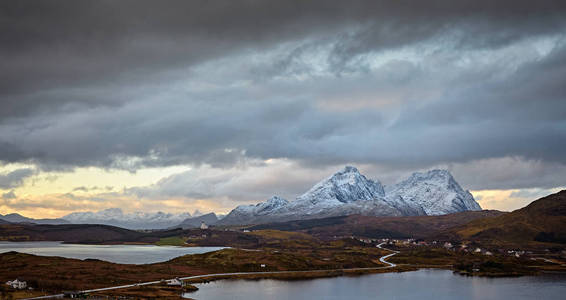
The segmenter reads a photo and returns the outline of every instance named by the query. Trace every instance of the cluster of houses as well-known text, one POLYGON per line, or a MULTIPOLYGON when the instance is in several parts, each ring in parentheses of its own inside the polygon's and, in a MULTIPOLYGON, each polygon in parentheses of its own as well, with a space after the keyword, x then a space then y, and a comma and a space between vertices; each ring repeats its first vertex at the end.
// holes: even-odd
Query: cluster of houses
MULTIPOLYGON (((445 248, 456 251, 460 251, 468 253, 481 254, 489 256, 495 255, 492 251, 478 247, 469 247, 465 242, 457 247, 453 246, 449 243, 445 243, 445 248)), ((497 251, 500 255, 504 255, 513 256, 517 258, 524 257, 522 256, 526 255, 534 254, 530 251, 516 250, 512 250, 498 249, 497 251)))
POLYGON ((514 256, 518 258, 524 255, 525 255, 526 252, 525 251, 517 250, 509 250, 508 249, 507 254, 510 255, 514 256))
POLYGON ((17 279, 14 279, 16 280, 6 282, 6 285, 8 285, 15 289, 23 289, 27 288, 27 282, 25 281, 21 281, 17 279))
POLYGON ((470 248, 467 243, 463 243, 457 246, 449 242, 445 242, 443 245, 444 248, 448 250, 468 253, 481 254, 488 256, 492 256, 494 254, 493 253, 485 249, 483 249, 478 247, 471 249, 470 248))
MULTIPOLYGON (((370 238, 357 238, 353 236, 350 236, 350 238, 355 239, 361 242, 368 244, 379 243, 383 243, 387 245, 406 245, 404 246, 411 245, 428 245, 428 243, 424 241, 415 241, 417 240, 411 238, 407 239, 394 239, 384 238, 380 239, 370 238)), ((335 239, 337 238, 335 235, 335 239)))
MULTIPOLYGON (((460 244, 454 244, 450 242, 431 241, 417 240, 412 238, 404 239, 395 239, 383 238, 381 239, 365 238, 350 236, 350 238, 355 239, 366 244, 383 243, 387 245, 417 246, 441 247, 447 250, 461 252, 491 256, 495 254, 492 251, 478 247, 471 247, 470 242, 464 242, 460 244)), ((513 257, 519 258, 533 253, 529 251, 497 249, 499 250, 495 251, 502 255, 515 256, 513 257)), ((338 238, 336 235, 334 239, 338 238)))
MULTIPOLYGON (((465 242, 459 245, 454 245, 450 242, 446 242, 442 245, 445 249, 455 251, 468 253, 479 254, 490 256, 495 255, 492 251, 478 247, 470 247, 469 243, 465 242)), ((513 256, 517 258, 523 257, 525 255, 530 255, 534 253, 530 251, 516 250, 512 250, 498 249, 494 252, 500 253, 498 254, 503 255, 513 256)), ((437 244, 436 240, 433 244, 437 244)))

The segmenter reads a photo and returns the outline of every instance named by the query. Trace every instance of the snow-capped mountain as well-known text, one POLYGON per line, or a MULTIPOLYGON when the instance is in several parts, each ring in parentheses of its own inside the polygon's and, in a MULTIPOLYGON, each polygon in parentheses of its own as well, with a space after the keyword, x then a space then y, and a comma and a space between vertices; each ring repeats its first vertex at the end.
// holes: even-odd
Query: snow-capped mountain
POLYGON ((340 203, 348 203, 361 200, 366 201, 384 197, 385 193, 382 184, 378 181, 373 181, 368 179, 363 175, 354 167, 348 166, 326 179, 321 181, 304 194, 298 197, 297 200, 299 202, 316 204, 334 202, 335 205, 340 205, 340 203))
POLYGON ((471 193, 462 189, 450 173, 446 170, 432 170, 424 173, 414 173, 407 179, 395 185, 388 191, 388 195, 392 195, 397 196, 410 203, 420 206, 424 210, 427 215, 439 215, 457 212, 482 209, 474 199, 471 193))
POLYGON ((422 173, 414 173, 410 178, 386 189, 380 182, 368 179, 354 167, 347 166, 342 170, 316 184, 308 191, 291 202, 279 197, 275 196, 265 202, 254 205, 242 205, 237 207, 218 223, 223 224, 243 224, 272 222, 355 214, 378 216, 436 215, 471 210, 482 210, 469 192, 463 190, 448 171, 442 170, 434 170, 422 173))
POLYGON ((74 212, 61 218, 75 224, 102 224, 116 226, 131 229, 162 229, 177 225, 186 219, 191 217, 190 213, 173 214, 161 212, 151 213, 137 212, 129 213, 125 213, 119 208, 111 208, 95 212, 74 212))
POLYGON ((255 222, 268 222, 272 216, 283 216, 287 210, 287 206, 290 202, 278 196, 274 196, 265 202, 262 202, 255 205, 241 205, 232 210, 229 214, 218 222, 220 224, 248 224, 252 220, 255 222))

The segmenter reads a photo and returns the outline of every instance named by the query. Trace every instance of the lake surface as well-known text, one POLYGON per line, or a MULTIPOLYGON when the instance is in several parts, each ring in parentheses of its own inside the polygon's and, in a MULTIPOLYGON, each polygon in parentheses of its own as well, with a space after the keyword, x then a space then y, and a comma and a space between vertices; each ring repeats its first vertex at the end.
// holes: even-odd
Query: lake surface
POLYGON ((298 281, 284 281, 267 279, 254 281, 248 280, 222 280, 204 284, 196 284, 200 291, 184 294, 188 297, 201 300, 206 299, 275 299, 279 300, 318 299, 394 299, 400 300, 417 299, 429 300, 460 299, 464 300, 471 299, 483 300, 498 299, 520 300, 525 299, 566 299, 566 275, 546 275, 531 277, 505 278, 482 278, 454 275, 451 271, 426 269, 412 272, 375 274, 352 277, 340 277, 298 281))
POLYGON ((90 258, 103 260, 116 263, 129 264, 146 264, 166 261, 176 257, 188 254, 194 254, 210 252, 225 248, 226 247, 186 247, 166 246, 144 245, 94 245, 64 244, 60 242, 0 242, 0 253, 12 251, 45 256, 59 256, 68 258, 85 259, 90 258))

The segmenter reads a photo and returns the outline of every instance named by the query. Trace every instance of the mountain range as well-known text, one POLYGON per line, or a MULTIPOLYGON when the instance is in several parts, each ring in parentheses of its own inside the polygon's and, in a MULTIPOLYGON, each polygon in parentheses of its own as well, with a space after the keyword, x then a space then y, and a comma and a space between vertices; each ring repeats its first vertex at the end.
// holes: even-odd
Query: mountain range
POLYGON ((133 230, 142 229, 193 228, 199 227, 203 221, 208 225, 214 225, 219 220, 219 216, 213 213, 203 214, 197 210, 192 214, 188 213, 174 214, 161 212, 151 213, 136 212, 130 213, 124 213, 120 208, 112 208, 94 212, 78 212, 69 214, 61 218, 51 219, 37 219, 26 217, 16 213, 4 215, 0 215, 0 224, 8 224, 10 223, 19 224, 23 223, 49 225, 74 224, 96 224, 109 225, 133 230))
MULTIPOLYGON (((333 240, 337 238, 355 236, 370 238, 413 238, 438 241, 463 242, 494 248, 554 249, 566 245, 566 189, 534 201, 526 207, 510 212, 503 212, 490 210, 468 211, 436 216, 371 216, 353 215, 267 223, 243 227, 249 231, 274 230, 301 232, 323 240, 333 240)), ((0 220, 0 240, 57 241, 84 243, 113 242, 111 243, 130 242, 155 243, 165 237, 199 235, 201 229, 182 229, 177 226, 171 229, 148 232, 141 232, 105 225, 79 224, 48 225, 32 224, 28 222, 3 224, 0 220)), ((242 232, 229 230, 213 230, 210 239, 199 240, 199 245, 228 245, 241 242, 254 244, 254 238, 242 232)), ((192 217, 194 221, 207 215, 192 217)), ((201 225, 197 223, 188 226, 201 225)), ((246 243, 245 247, 252 246, 246 243)))
POLYGON ((186 213, 176 214, 160 212, 151 213, 139 212, 125 213, 119 208, 111 208, 95 212, 76 212, 63 216, 62 219, 74 224, 99 224, 110 225, 130 229, 162 229, 169 228, 178 224, 191 217, 191 214, 187 212, 186 213))
POLYGON ((305 193, 299 196, 292 202, 275 195, 268 200, 254 205, 241 205, 232 210, 228 215, 221 219, 213 213, 204 215, 197 211, 192 215, 188 213, 175 214, 162 212, 150 213, 141 212, 125 213, 119 208, 111 208, 95 212, 75 212, 58 219, 33 219, 16 214, 0 215, 0 219, 12 223, 61 224, 100 224, 116 226, 129 229, 162 229, 179 227, 186 228, 198 227, 202 221, 210 225, 226 225, 257 224, 350 215, 379 216, 411 216, 442 215, 458 212, 482 210, 479 205, 468 191, 463 190, 450 173, 445 170, 436 170, 415 173, 405 180, 391 186, 384 186, 377 180, 368 179, 353 166, 346 166, 345 168, 318 183, 305 193))
POLYGON ((43 224, 50 225, 69 224, 69 222, 65 220, 59 218, 55 219, 46 219, 48 218, 40 219, 29 218, 16 213, 10 213, 12 214, 1 215, 0 213, 0 220, 9 223, 28 223, 43 224))
POLYGON ((217 223, 223 225, 268 223, 304 219, 322 218, 357 214, 369 216, 405 216, 440 215, 458 212, 482 210, 469 191, 463 190, 450 173, 446 170, 434 170, 414 173, 407 179, 390 187, 385 187, 379 182, 367 178, 359 172, 357 168, 347 165, 345 168, 318 183, 305 193, 299 196, 292 202, 275 195, 265 202, 254 205, 241 205, 232 210, 227 216, 217 223))

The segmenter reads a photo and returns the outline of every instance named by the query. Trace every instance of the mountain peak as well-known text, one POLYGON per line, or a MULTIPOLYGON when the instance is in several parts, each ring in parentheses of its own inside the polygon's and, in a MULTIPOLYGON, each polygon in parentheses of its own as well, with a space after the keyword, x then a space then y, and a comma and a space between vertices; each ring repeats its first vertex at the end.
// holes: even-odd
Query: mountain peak
POLYGON ((474 210, 481 210, 481 208, 470 193, 462 189, 448 170, 435 169, 424 172, 415 172, 407 179, 397 184, 393 187, 392 194, 400 196, 406 201, 416 203, 424 209, 427 215, 438 215, 461 211, 474 210))
POLYGON ((12 217, 25 218, 25 217, 17 213, 9 213, 11 214, 7 214, 3 217, 12 217))
POLYGON ((353 166, 346 165, 341 171, 337 172, 338 173, 358 173, 359 175, 359 172, 357 168, 353 166))
POLYGON ((345 168, 337 172, 328 178, 319 182, 304 194, 298 197, 296 201, 307 201, 313 203, 335 201, 345 203, 360 200, 372 200, 376 198, 384 196, 384 192, 383 187, 380 182, 367 179, 364 175, 360 174, 357 168, 350 166, 346 166, 345 168))
POLYGON ((273 196, 265 202, 259 203, 255 206, 254 212, 259 215, 266 214, 279 210, 288 205, 290 203, 287 200, 278 196, 273 196))
POLYGON ((450 190, 460 193, 464 191, 454 178, 451 173, 447 170, 443 169, 435 169, 424 172, 416 172, 411 175, 408 179, 398 185, 413 185, 418 184, 421 182, 426 182, 437 185, 445 187, 450 190))
POLYGON ((449 179, 453 179, 453 177, 451 173, 447 170, 443 169, 435 169, 431 170, 422 172, 415 172, 408 178, 411 179, 423 179, 436 178, 449 179))
POLYGON ((289 203, 289 201, 279 196, 275 195, 269 199, 268 198, 267 203, 287 204, 289 203))

